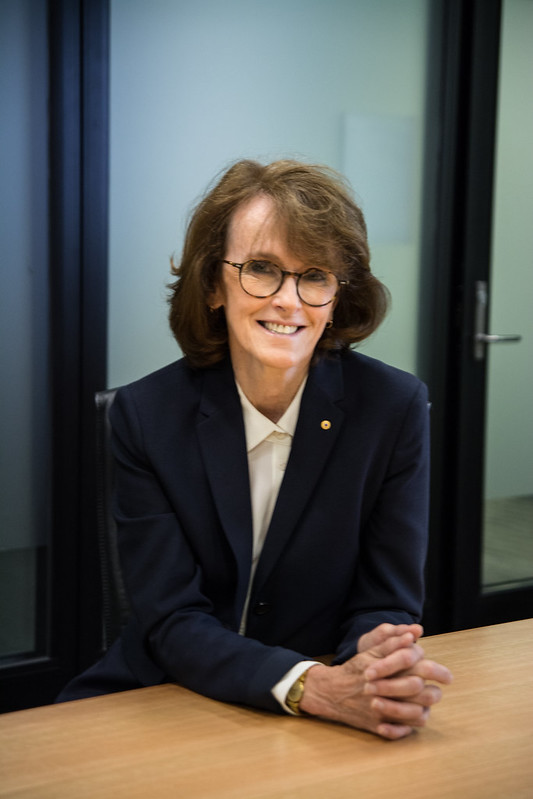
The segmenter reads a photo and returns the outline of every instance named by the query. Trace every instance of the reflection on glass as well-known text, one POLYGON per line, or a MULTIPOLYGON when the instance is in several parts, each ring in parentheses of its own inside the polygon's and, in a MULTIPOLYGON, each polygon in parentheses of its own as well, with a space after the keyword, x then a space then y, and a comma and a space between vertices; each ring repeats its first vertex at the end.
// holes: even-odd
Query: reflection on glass
POLYGON ((488 346, 488 411, 486 431, 483 575, 483 589, 490 591, 533 584, 533 427, 531 410, 533 402, 533 315, 530 308, 533 295, 532 255, 533 251, 533 162, 531 158, 531 143, 533 139, 533 104, 531 100, 531 76, 533 72, 533 3, 520 0, 505 0, 503 7, 494 208, 490 311, 490 333, 521 333, 521 343, 502 343, 488 346))

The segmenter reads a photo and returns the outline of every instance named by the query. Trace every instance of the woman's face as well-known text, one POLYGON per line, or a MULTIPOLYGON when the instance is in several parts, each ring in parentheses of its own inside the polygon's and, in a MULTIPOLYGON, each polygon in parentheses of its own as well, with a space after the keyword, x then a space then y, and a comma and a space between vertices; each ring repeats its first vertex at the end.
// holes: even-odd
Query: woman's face
MULTIPOLYGON (((295 278, 287 276, 277 293, 267 298, 256 298, 247 294, 240 285, 238 268, 223 263, 220 283, 210 303, 214 307, 224 306, 228 330, 230 354, 237 377, 242 370, 257 374, 259 370, 287 370, 294 375, 306 373, 316 346, 328 321, 332 318, 334 302, 322 307, 314 307, 304 304, 298 296, 295 278)), ((290 272, 301 272, 313 265, 304 263, 289 251, 285 239, 274 223, 273 202, 269 197, 259 195, 237 208, 230 222, 224 258, 241 264, 251 259, 267 259, 290 272)))

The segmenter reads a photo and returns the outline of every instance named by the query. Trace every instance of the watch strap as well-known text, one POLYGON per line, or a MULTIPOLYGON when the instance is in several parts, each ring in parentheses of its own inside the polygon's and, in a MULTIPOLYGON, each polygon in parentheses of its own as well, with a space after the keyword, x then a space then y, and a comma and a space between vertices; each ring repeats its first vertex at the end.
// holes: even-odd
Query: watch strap
POLYGON ((308 669, 301 674, 299 676, 292 685, 289 690, 286 697, 286 705, 295 715, 302 715, 303 713, 300 709, 300 704, 304 692, 305 682, 309 669, 308 669))

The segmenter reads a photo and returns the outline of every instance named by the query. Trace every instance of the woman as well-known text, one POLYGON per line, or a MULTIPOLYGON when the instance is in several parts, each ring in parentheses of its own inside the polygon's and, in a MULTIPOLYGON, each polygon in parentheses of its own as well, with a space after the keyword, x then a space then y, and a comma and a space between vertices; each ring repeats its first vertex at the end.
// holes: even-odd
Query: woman
POLYGON ((284 160, 264 166, 249 160, 236 163, 206 196, 192 216, 170 299, 170 324, 185 358, 119 391, 111 415, 117 464, 116 515, 123 569, 133 611, 130 624, 102 661, 65 689, 62 700, 172 680, 215 699, 340 721, 393 739, 423 725, 442 691, 426 681, 450 682, 449 670, 428 660, 419 646, 428 503, 428 420, 426 388, 415 378, 349 349, 376 329, 386 312, 387 292, 371 272, 364 219, 341 178, 327 169, 284 160), (325 655, 333 655, 332 666, 319 661, 325 655))

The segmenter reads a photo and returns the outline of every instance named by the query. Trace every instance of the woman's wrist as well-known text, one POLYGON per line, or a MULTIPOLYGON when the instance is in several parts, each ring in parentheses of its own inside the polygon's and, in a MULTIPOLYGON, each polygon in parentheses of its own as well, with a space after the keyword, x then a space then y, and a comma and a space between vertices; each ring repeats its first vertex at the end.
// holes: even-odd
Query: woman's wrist
POLYGON ((332 666, 318 665, 309 670, 300 704, 300 710, 305 713, 327 719, 338 721, 344 720, 344 703, 349 698, 353 698, 355 694, 362 692, 364 681, 362 676, 352 674, 347 675, 343 666, 332 666))

